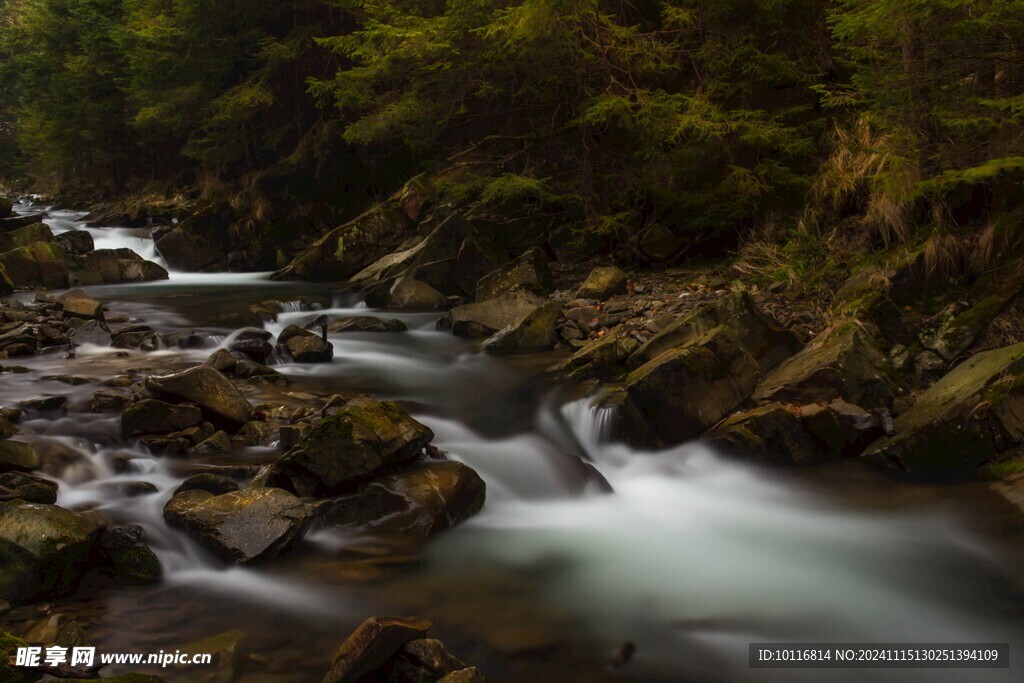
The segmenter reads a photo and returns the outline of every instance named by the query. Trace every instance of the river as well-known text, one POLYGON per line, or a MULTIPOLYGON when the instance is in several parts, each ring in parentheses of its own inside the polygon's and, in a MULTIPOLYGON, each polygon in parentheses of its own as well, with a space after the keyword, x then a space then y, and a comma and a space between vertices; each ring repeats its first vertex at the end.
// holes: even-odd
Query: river
MULTIPOLYGON (((543 372, 557 355, 497 359, 480 353, 476 345, 435 329, 435 315, 369 311, 357 296, 321 285, 271 282, 268 274, 172 274, 167 282, 87 288, 113 315, 136 319, 166 333, 194 330, 207 340, 201 348, 122 353, 109 348, 82 347, 72 360, 55 353, 18 361, 28 372, 0 374, 0 404, 57 393, 69 397, 67 415, 24 420, 21 434, 63 464, 51 473, 60 482, 59 505, 95 507, 111 521, 142 524, 165 569, 165 581, 150 587, 95 587, 47 603, 46 609, 75 617, 101 652, 173 651, 227 630, 245 632, 230 673, 170 668, 159 673, 170 681, 306 682, 319 680, 337 647, 359 622, 374 614, 413 614, 430 618, 450 651, 485 670, 490 681, 1020 681, 1017 671, 753 670, 747 666, 747 643, 755 641, 882 642, 1011 642, 1011 663, 1024 655, 1024 599, 1021 514, 981 483, 942 487, 897 482, 851 463, 794 471, 763 469, 722 458, 697 443, 650 454, 609 442, 603 410, 593 407, 578 387, 559 385, 543 372), (274 366, 291 380, 290 387, 253 390, 249 400, 293 406, 330 393, 364 392, 400 401, 436 434, 435 445, 476 469, 488 484, 488 501, 480 516, 422 546, 315 527, 295 552, 268 565, 228 569, 162 521, 161 509, 179 483, 200 465, 256 465, 274 460, 276 449, 254 448, 204 461, 158 458, 120 443, 117 416, 89 414, 88 403, 99 381, 138 367, 159 374, 202 362, 240 327, 238 312, 270 299, 286 302, 270 332, 324 314, 399 317, 409 325, 408 333, 331 335, 336 353, 332 364, 274 366), (628 640, 636 644, 636 656, 619 671, 606 667, 608 656, 628 640), (158 493, 133 497, 124 482, 155 484, 158 493), (44 378, 70 374, 96 380, 76 387, 44 378)), ((129 247, 148 259, 160 260, 146 229, 90 229, 98 248, 129 247)), ((51 211, 47 222, 55 233, 82 227, 79 212, 51 211)))

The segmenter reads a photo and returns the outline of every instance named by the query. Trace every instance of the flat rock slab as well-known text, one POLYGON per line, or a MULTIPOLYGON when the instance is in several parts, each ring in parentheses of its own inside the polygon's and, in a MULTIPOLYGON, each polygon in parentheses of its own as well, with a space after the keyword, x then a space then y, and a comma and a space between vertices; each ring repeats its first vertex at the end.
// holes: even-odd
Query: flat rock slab
POLYGON ((203 490, 190 490, 173 497, 164 508, 164 520, 170 525, 183 530, 212 553, 228 561, 244 564, 270 559, 290 549, 304 534, 314 518, 313 508, 286 491, 273 488, 256 488, 216 495, 203 490))

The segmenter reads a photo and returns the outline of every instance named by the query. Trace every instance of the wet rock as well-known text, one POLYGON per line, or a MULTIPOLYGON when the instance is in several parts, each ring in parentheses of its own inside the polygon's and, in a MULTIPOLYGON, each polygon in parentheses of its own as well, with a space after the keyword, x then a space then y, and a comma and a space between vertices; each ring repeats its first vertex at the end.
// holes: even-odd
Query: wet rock
POLYGON ((279 428, 279 435, 280 447, 287 450, 295 446, 312 430, 312 426, 308 423, 299 423, 292 425, 284 425, 279 428))
MULTIPOLYGON (((22 472, 10 471, 0 473, 0 500, 12 499, 17 498, 31 503, 52 504, 56 502, 58 484, 54 481, 22 472)), ((4 467, 0 463, 0 468, 4 467)))
POLYGON ((398 277, 390 287, 384 301, 385 307, 395 310, 412 310, 431 311, 444 310, 448 308, 448 300, 446 296, 426 283, 407 277, 398 277))
POLYGON ((164 230, 155 236, 155 246, 168 265, 175 270, 193 272, 213 272, 226 270, 228 263, 226 247, 228 226, 233 218, 230 208, 226 205, 216 205, 203 208, 175 227, 169 230, 164 230))
POLYGON ((8 439, 18 433, 18 429, 6 416, 0 415, 0 440, 8 439))
POLYGON ((208 366, 199 366, 182 372, 164 376, 156 376, 148 378, 145 383, 146 389, 159 398, 170 401, 193 403, 201 408, 205 418, 217 426, 233 432, 254 418, 255 412, 252 406, 223 374, 208 366))
POLYGON ((481 279, 476 286, 475 298, 481 301, 495 298, 516 289, 524 289, 539 295, 549 295, 554 288, 552 275, 546 255, 539 248, 531 248, 512 264, 493 271, 481 279))
POLYGON ((687 346, 665 352, 628 375, 626 382, 627 406, 634 413, 643 417, 657 437, 666 443, 676 443, 694 438, 715 424, 749 397, 761 375, 757 362, 729 329, 721 325, 687 346))
POLYGON ((450 673, 437 681, 437 683, 485 683, 485 678, 482 672, 476 667, 470 667, 450 673))
POLYGON ((55 244, 64 251, 65 255, 83 255, 95 250, 94 240, 91 234, 85 230, 72 230, 56 236, 54 239, 55 244))
POLYGON ((188 478, 174 491, 173 495, 176 496, 181 493, 194 490, 204 491, 216 496, 240 490, 238 484, 228 477, 211 473, 199 473, 188 478))
POLYGON ((431 430, 413 419, 396 403, 360 398, 349 402, 337 412, 322 419, 302 441, 286 453, 272 468, 271 485, 280 486, 303 496, 315 496, 336 494, 415 460, 433 437, 431 430))
POLYGON ((963 475, 1019 443, 1024 437, 1024 343, 977 354, 955 368, 922 394, 916 403, 895 419, 895 433, 873 444, 866 455, 915 476, 940 477, 963 475))
POLYGON ((553 301, 538 307, 519 320, 502 329, 487 339, 482 346, 489 354, 502 355, 539 352, 552 350, 559 341, 556 325, 563 306, 562 302, 553 301))
POLYGON ((210 356, 204 364, 224 374, 232 374, 237 366, 237 360, 227 349, 219 349, 210 356))
POLYGON ((888 409, 895 397, 903 392, 901 383, 886 355, 877 348, 877 334, 871 327, 852 322, 841 322, 818 335, 807 347, 778 366, 765 377, 754 393, 754 399, 761 403, 777 401, 801 405, 819 402, 827 403, 840 398, 870 410, 888 409))
POLYGON ((777 403, 772 403, 730 416, 705 437, 706 442, 713 447, 729 454, 763 462, 793 464, 811 464, 823 460, 823 454, 803 428, 797 411, 792 407, 777 403))
POLYGON ((90 412, 96 413, 117 412, 124 411, 131 403, 132 399, 128 394, 114 390, 100 390, 93 395, 90 402, 90 412))
POLYGON ((67 396, 46 396, 23 401, 18 405, 26 411, 43 412, 51 412, 63 410, 67 403, 67 396))
POLYGON ((745 291, 729 293, 713 304, 707 305, 671 323, 644 344, 630 359, 630 367, 637 367, 652 360, 667 350, 684 345, 720 325, 728 326, 746 349, 757 360, 761 373, 766 373, 802 348, 802 344, 793 332, 785 328, 765 314, 745 291))
POLYGON ((237 340, 229 346, 230 351, 240 355, 255 363, 264 364, 273 355, 273 347, 269 342, 259 339, 244 339, 242 340, 237 340))
POLYGON ((154 350, 160 347, 158 334, 150 327, 140 324, 133 324, 113 330, 111 334, 112 338, 111 345, 116 348, 154 350))
POLYGON ((14 665, 18 649, 30 646, 27 642, 5 631, 0 630, 0 679, 8 683, 36 683, 39 678, 39 673, 33 670, 14 665))
POLYGON ((183 530, 211 552, 225 560, 243 564, 270 559, 290 549, 305 533, 313 519, 313 508, 286 491, 273 488, 255 488, 215 496, 205 491, 193 490, 174 496, 164 508, 164 518, 169 525, 183 530))
POLYGON ((490 336, 503 329, 520 321, 548 302, 547 300, 524 290, 515 290, 496 298, 456 307, 438 324, 441 328, 451 330, 456 336, 467 337, 483 337, 490 336))
POLYGON ((329 363, 333 358, 334 347, 332 343, 326 341, 320 336, 303 329, 303 334, 296 334, 289 336, 283 346, 288 356, 296 363, 329 363))
POLYGON ((42 223, 35 223, 10 232, 0 232, 0 252, 7 252, 18 248, 29 247, 36 243, 43 242, 49 243, 53 241, 54 237, 49 227, 42 223))
POLYGON ((838 399, 826 404, 815 404, 799 407, 799 413, 802 426, 817 444, 826 458, 831 459, 849 458, 859 456, 866 447, 885 433, 882 419, 877 415, 871 413, 856 405, 838 399))
POLYGON ((465 665, 455 657, 448 653, 443 643, 436 639, 423 638, 407 642, 387 664, 377 678, 393 683, 409 683, 427 681, 436 681, 450 673, 464 669, 465 665))
POLYGON ((111 345, 112 341, 112 337, 109 329, 106 324, 99 320, 88 320, 74 331, 72 338, 72 342, 77 346, 88 344, 105 347, 111 345))
POLYGON ((103 526, 102 521, 97 515, 88 513, 75 513, 57 506, 15 501, 0 502, 0 566, 4 567, 0 575, 0 598, 16 605, 46 596, 59 594, 71 590, 88 568, 93 548, 103 526))
POLYGON ((235 368, 233 376, 245 380, 251 384, 274 385, 285 386, 289 383, 287 377, 275 370, 267 366, 247 360, 239 360, 235 368))
POLYGON ((200 425, 203 420, 203 412, 194 405, 173 404, 153 399, 145 399, 132 405, 123 413, 121 421, 121 432, 123 437, 128 438, 142 435, 169 434, 200 425))
POLYGON ((169 272, 159 264, 145 260, 133 252, 127 258, 122 255, 118 260, 118 268, 121 282, 129 283, 161 281, 169 279, 169 272))
POLYGON ((586 280, 576 293, 576 297, 580 299, 595 299, 599 301, 603 301, 614 296, 627 293, 628 275, 621 269, 614 266, 593 268, 586 280))
POLYGON ((260 421, 251 421, 242 427, 238 435, 244 443, 250 446, 268 446, 277 439, 278 431, 276 426, 269 423, 260 421))
POLYGON ((7 219, 13 214, 13 204, 12 200, 4 196, 0 196, 0 219, 7 219))
POLYGON ((231 441, 229 435, 223 431, 217 431, 212 435, 199 443, 187 452, 191 455, 209 455, 229 452, 231 449, 231 441))
POLYGON ((9 232, 30 225, 41 223, 47 216, 44 212, 29 213, 31 214, 15 215, 7 217, 0 217, 0 232, 9 232))
POLYGON ((576 380, 597 379, 609 379, 625 373, 624 362, 641 344, 631 337, 625 337, 616 331, 605 337, 589 343, 581 348, 569 359, 552 367, 550 371, 566 373, 576 380))
POLYGON ((364 485, 355 492, 332 501, 323 511, 324 522, 331 525, 354 525, 368 527, 379 533, 409 534, 425 536, 441 532, 457 525, 479 512, 485 502, 486 488, 484 482, 474 470, 458 461, 422 463, 410 469, 384 476, 364 485))
POLYGON ((68 267, 62 253, 58 248, 47 242, 37 242, 32 245, 0 253, 0 266, 5 270, 10 280, 16 287, 54 289, 62 289, 67 287, 69 282, 68 267))
POLYGON ((65 315, 79 318, 100 320, 104 319, 102 303, 90 298, 86 293, 79 289, 75 289, 67 292, 59 297, 58 300, 62 306, 65 315))
POLYGON ((107 527, 100 535, 98 544, 99 556, 99 568, 102 573, 111 577, 120 585, 138 585, 159 582, 163 575, 161 562, 145 542, 143 528, 136 525, 107 527))
POLYGON ((902 344, 895 344, 890 348, 889 357, 893 367, 897 372, 907 372, 912 368, 913 362, 913 357, 908 347, 902 344))
POLYGON ((340 318, 330 323, 328 330, 332 333, 359 332, 403 332, 409 329, 403 321, 396 319, 381 318, 369 316, 355 316, 351 317, 340 318))
POLYGON ((355 683, 364 680, 382 668, 405 645, 411 641, 423 638, 432 626, 430 621, 418 618, 374 617, 364 621, 342 645, 334 656, 330 670, 322 679, 322 683, 355 683))

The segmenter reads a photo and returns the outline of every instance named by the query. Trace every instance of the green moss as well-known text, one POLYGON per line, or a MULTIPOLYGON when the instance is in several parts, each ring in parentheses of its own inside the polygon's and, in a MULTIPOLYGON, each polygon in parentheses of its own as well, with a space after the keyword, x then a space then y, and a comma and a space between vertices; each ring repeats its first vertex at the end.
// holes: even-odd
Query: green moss
POLYGON ((23 668, 13 666, 7 663, 14 660, 18 648, 28 646, 26 642, 0 629, 0 679, 6 683, 34 683, 40 676, 23 668))
POLYGON ((981 469, 981 476, 993 479, 1004 479, 1024 475, 1024 456, 1011 459, 989 465, 981 469))

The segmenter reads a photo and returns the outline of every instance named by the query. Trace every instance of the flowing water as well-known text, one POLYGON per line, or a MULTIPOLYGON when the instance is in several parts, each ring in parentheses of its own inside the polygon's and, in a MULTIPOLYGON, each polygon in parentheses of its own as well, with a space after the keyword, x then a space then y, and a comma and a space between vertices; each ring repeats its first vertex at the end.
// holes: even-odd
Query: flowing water
MULTIPOLYGON (((851 464, 800 471, 766 470, 722 458, 698 444, 647 454, 608 441, 608 416, 575 387, 555 385, 543 371, 557 356, 498 359, 481 354, 474 344, 435 330, 433 315, 370 311, 351 294, 316 285, 270 282, 267 274, 172 274, 168 282, 89 288, 113 315, 136 319, 166 333, 194 330, 208 340, 203 348, 120 354, 109 348, 83 347, 72 360, 55 353, 24 360, 24 372, 0 374, 0 405, 57 393, 70 399, 64 417, 26 415, 21 435, 44 453, 48 474, 60 481, 59 505, 96 508, 112 521, 141 524, 166 570, 163 584, 125 589, 96 585, 48 604, 50 611, 74 616, 102 652, 171 652, 228 630, 246 632, 233 663, 234 681, 318 681, 338 645, 363 618, 379 613, 429 616, 450 650, 485 669, 494 681, 1020 681, 1019 671, 750 670, 746 644, 755 641, 880 642, 1011 642, 1011 662, 1020 663, 1024 631, 1020 515, 980 484, 941 488, 895 482, 851 464), (243 326, 238 313, 270 298, 287 302, 267 329, 275 334, 291 323, 304 324, 319 314, 399 316, 410 328, 403 334, 334 334, 335 358, 329 365, 276 365, 291 381, 289 388, 248 389, 252 402, 296 406, 333 393, 363 392, 401 401, 436 434, 435 445, 475 468, 488 483, 488 501, 480 516, 423 546, 316 527, 290 556, 255 568, 227 568, 163 522, 160 511, 175 487, 199 465, 250 467, 274 460, 277 450, 259 447, 204 461, 158 458, 118 440, 119 416, 92 415, 86 409, 98 382, 133 368, 166 373, 202 361, 243 326), (608 656, 628 640, 636 644, 636 656, 621 670, 607 668, 608 656), (70 374, 92 380, 77 387, 46 378, 70 374), (158 492, 133 496, 132 482, 149 482, 158 492)), ((126 247, 159 261, 146 229, 90 229, 99 248, 126 247)), ((195 667, 160 671, 170 681, 233 680, 195 667)), ((56 233, 81 227, 79 213, 52 210, 47 221, 56 233)))

